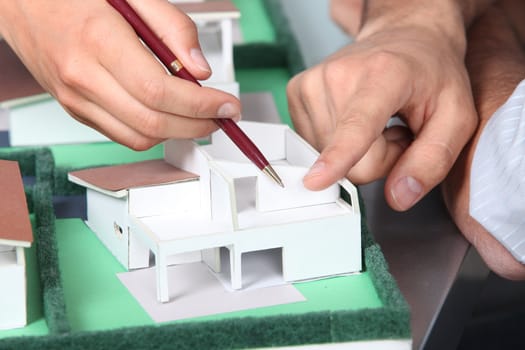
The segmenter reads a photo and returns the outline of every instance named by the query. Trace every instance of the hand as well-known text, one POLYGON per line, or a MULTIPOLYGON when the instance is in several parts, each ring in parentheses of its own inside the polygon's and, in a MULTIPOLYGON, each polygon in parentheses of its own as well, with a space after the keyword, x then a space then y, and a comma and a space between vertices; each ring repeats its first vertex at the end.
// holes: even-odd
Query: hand
MULTIPOLYGON (((495 6, 487 11, 485 15, 475 22, 469 32, 468 40, 469 44, 466 60, 472 83, 476 107, 479 113, 480 124, 473 138, 464 149, 442 186, 442 192, 449 211, 456 224, 467 239, 477 250, 490 269, 496 273, 508 279, 525 279, 525 266, 517 261, 502 244, 497 241, 488 231, 469 214, 470 175, 472 162, 475 152, 477 143, 485 126, 493 114, 508 98, 521 80, 525 78, 525 53, 520 43, 517 29, 508 24, 513 22, 503 12, 517 14, 507 6, 511 2, 501 1, 507 5, 501 7, 495 6)), ((524 20, 514 22, 520 27, 524 20)), ((512 2, 517 5, 522 2, 512 2)))
MULTIPOLYGON (((354 43, 338 52, 324 62, 294 77, 288 87, 289 108, 296 130, 322 153, 304 180, 305 187, 319 191, 346 175, 355 183, 365 183, 388 175, 385 187, 385 196, 390 206, 397 210, 405 210, 411 207, 446 176, 461 150, 470 138, 477 124, 468 76, 463 62, 465 47, 464 28, 456 22, 445 25, 438 24, 426 17, 414 17, 408 12, 401 17, 399 13, 388 18, 405 18, 398 21, 387 20, 365 23, 354 43), (403 119, 409 129, 396 128, 384 129, 388 121, 396 113, 403 119)), ((407 9, 415 13, 416 9, 407 9)))
MULTIPOLYGON (((237 118, 240 112, 240 102, 233 96, 214 89, 199 87, 192 83, 166 74, 164 68, 140 42, 133 30, 115 9, 104 1, 85 1, 81 0, 59 1, 20 1, 0 0, 0 32, 39 82, 46 89, 55 97, 73 117, 94 128, 116 141, 137 150, 144 150, 168 138, 187 138, 205 136, 217 128, 211 119, 216 117, 237 118)), ((200 50, 195 25, 186 15, 164 0, 143 1, 130 0, 130 4, 158 35, 197 79, 206 79, 211 74, 210 69, 200 50)))

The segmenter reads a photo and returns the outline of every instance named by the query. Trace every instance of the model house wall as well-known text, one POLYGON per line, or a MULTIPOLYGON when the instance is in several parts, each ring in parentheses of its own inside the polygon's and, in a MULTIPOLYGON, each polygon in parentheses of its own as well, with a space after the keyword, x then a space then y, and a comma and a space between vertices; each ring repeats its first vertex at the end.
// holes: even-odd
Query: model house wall
MULTIPOLYGON (((194 174, 176 169, 168 165, 163 160, 152 160, 137 163, 83 170, 69 174, 71 180, 87 187, 86 193, 88 224, 98 237, 126 269, 149 267, 149 249, 142 244, 130 230, 129 215, 147 216, 168 214, 182 216, 190 216, 197 211, 201 216, 199 197, 199 178, 194 174), (182 197, 189 200, 182 201, 182 197)), ((200 255, 191 260, 200 259, 200 255)), ((183 262, 187 258, 181 258, 183 262)))
POLYGON ((22 327, 27 324, 26 307, 26 273, 25 248, 30 247, 33 240, 32 232, 21 175, 18 166, 18 162, 0 160, 0 286, 0 329, 6 329, 22 327))
POLYGON ((189 15, 190 17, 197 25, 201 47, 205 56, 209 63, 212 70, 212 74, 210 78, 201 82, 204 86, 208 86, 226 91, 238 97, 239 95, 239 86, 235 79, 233 56, 233 28, 234 22, 240 17, 240 13, 231 1, 227 0, 217 0, 215 1, 194 1, 186 2, 172 1, 177 7, 189 15))

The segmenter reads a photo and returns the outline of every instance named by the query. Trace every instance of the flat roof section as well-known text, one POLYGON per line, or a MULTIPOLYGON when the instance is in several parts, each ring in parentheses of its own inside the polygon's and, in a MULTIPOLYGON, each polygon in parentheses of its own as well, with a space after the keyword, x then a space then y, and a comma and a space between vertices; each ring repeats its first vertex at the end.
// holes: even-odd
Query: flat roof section
POLYGON ((22 246, 29 247, 33 240, 33 235, 29 217, 29 213, 21 174, 17 161, 0 160, 0 244, 4 244, 16 246, 22 246))
POLYGON ((133 163, 111 166, 93 168, 71 172, 70 177, 71 181, 79 183, 73 178, 76 178, 86 183, 101 189, 114 192, 134 188, 194 180, 200 179, 198 175, 182 170, 167 163, 162 159, 156 159, 133 163))

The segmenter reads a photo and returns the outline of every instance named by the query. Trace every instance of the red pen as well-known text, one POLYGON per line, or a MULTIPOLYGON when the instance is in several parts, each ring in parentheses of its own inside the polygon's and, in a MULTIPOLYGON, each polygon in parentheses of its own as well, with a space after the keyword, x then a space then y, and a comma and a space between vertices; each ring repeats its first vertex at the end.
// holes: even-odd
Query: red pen
MULTIPOLYGON (((185 68, 173 53, 154 33, 127 2, 126 0, 107 0, 126 20, 134 29, 137 34, 172 74, 178 77, 195 83, 201 85, 185 68)), ((214 118, 216 123, 248 158, 264 173, 280 186, 284 187, 283 182, 264 156, 257 147, 239 127, 234 121, 228 118, 214 118)))

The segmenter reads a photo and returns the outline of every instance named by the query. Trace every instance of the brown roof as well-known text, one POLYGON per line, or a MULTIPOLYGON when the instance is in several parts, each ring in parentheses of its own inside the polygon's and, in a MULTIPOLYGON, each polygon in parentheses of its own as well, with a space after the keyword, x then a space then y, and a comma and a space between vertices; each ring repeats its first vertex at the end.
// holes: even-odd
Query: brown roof
POLYGON ((3 101, 40 94, 46 91, 42 88, 39 84, 32 76, 12 50, 4 40, 0 40, 0 101, 3 101))
POLYGON ((102 189, 112 191, 119 191, 125 189, 184 181, 199 179, 198 175, 177 168, 160 159, 120 165, 94 168, 71 172, 70 175, 75 177, 87 183, 102 189))
POLYGON ((176 3, 175 5, 181 10, 186 13, 192 14, 193 13, 219 12, 237 12, 239 11, 235 5, 231 1, 227 0, 218 0, 216 1, 190 2, 184 3, 176 3))
POLYGON ((20 171, 17 162, 14 161, 0 160, 0 240, 6 240, 23 243, 27 243, 20 245, 25 245, 33 241, 33 237, 24 189, 20 171))

